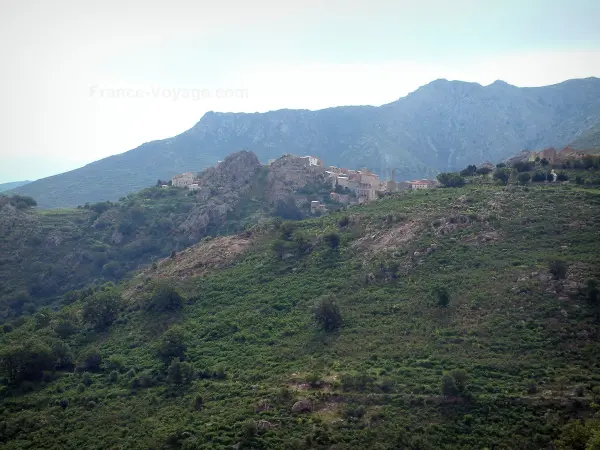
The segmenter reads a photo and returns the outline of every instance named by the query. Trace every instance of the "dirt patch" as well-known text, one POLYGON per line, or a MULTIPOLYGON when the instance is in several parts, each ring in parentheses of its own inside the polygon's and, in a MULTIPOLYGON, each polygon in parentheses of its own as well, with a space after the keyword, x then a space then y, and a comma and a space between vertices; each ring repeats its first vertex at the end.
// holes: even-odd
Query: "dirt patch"
POLYGON ((417 237, 422 228, 422 222, 415 221, 410 221, 399 224, 387 230, 367 231, 367 235, 357 240, 354 245, 368 252, 378 252, 383 250, 387 250, 404 246, 413 240, 417 237))
POLYGON ((166 258, 159 262, 155 269, 149 269, 143 274, 161 278, 172 278, 176 277, 182 279, 189 277, 194 277, 203 275, 212 270, 221 268, 226 266, 246 251, 252 246, 253 242, 252 236, 246 233, 242 235, 227 236, 218 237, 206 242, 202 242, 179 253, 173 258, 166 258))

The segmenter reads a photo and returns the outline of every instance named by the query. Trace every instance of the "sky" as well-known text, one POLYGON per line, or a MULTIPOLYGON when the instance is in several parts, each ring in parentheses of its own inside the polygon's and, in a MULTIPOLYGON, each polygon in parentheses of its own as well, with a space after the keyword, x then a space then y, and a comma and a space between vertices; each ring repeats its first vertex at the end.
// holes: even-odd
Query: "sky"
POLYGON ((596 0, 507 0, 327 1, 222 0, 211 2, 204 0, 104 0, 100 3, 77 0, 1 0, 0 5, 0 182, 37 179, 81 167, 87 163, 135 148, 145 142, 170 137, 189 129, 208 111, 259 112, 285 108, 319 109, 339 105, 385 105, 438 78, 478 82, 484 86, 500 79, 517 86, 543 86, 573 78, 600 77, 600 2, 596 0))

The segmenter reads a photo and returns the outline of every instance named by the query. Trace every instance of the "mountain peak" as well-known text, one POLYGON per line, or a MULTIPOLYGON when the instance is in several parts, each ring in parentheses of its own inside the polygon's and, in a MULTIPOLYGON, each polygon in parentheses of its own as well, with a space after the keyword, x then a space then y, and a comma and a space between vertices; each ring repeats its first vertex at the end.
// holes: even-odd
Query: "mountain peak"
POLYGON ((514 86, 502 80, 496 80, 491 84, 487 87, 514 87, 514 86))

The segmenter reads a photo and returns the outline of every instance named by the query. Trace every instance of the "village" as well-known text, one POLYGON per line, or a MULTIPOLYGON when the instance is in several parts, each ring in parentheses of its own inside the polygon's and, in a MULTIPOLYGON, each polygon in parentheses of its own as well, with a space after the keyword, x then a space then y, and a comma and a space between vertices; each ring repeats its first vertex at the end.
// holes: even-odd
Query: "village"
MULTIPOLYGON (((435 180, 422 179, 409 181, 395 181, 395 170, 391 171, 390 179, 382 180, 379 175, 366 168, 356 170, 331 166, 326 167, 323 160, 314 156, 298 156, 287 154, 280 158, 295 159, 299 166, 311 171, 322 171, 325 181, 331 183, 330 201, 346 205, 369 203, 385 195, 403 191, 429 189, 437 187, 439 181, 435 180)), ((188 189, 194 191, 200 189, 198 174, 191 172, 186 172, 172 177, 172 186, 188 189)), ((310 202, 310 209, 312 214, 326 212, 326 206, 316 199, 310 202)), ((268 160, 267 166, 271 166, 277 159, 268 160)))

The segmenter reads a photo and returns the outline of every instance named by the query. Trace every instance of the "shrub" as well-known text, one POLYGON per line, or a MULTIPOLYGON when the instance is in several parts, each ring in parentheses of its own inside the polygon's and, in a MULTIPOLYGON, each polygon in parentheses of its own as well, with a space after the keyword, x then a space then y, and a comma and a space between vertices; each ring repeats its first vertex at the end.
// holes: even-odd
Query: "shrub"
POLYGON ((112 355, 106 360, 105 361, 106 367, 110 370, 115 370, 121 372, 125 368, 125 364, 123 358, 120 356, 116 355, 112 355))
POLYGON ((11 345, 3 345, 0 349, 0 372, 7 380, 10 384, 17 384, 26 380, 37 380, 41 378, 44 370, 52 370, 56 359, 50 347, 34 338, 25 342, 11 345))
POLYGON ((474 176, 477 170, 477 167, 474 165, 468 165, 466 168, 460 171, 460 175, 464 177, 470 176, 474 176))
POLYGON ((161 338, 156 348, 156 353, 158 357, 163 363, 168 364, 175 358, 182 360, 184 360, 187 347, 185 343, 185 332, 181 327, 174 326, 165 333, 161 338))
POLYGON ((196 410, 200 410, 202 409, 204 404, 202 396, 199 395, 199 394, 195 396, 194 403, 194 407, 196 410))
POLYGON ((349 223, 350 220, 348 216, 343 216, 343 217, 339 219, 338 223, 340 228, 342 228, 346 227, 349 223))
POLYGON ((498 169, 494 174, 494 178, 498 180, 500 182, 505 185, 507 184, 510 178, 510 169, 508 168, 501 168, 503 169, 498 169))
POLYGON ((73 355, 68 345, 62 341, 58 341, 53 344, 52 348, 52 352, 55 359, 54 368, 57 369, 70 368, 73 364, 73 355))
POLYGON ((452 376, 445 374, 442 379, 441 391, 443 395, 456 395, 458 392, 458 390, 454 380, 452 376))
POLYGON ((520 161, 513 164, 513 168, 514 168, 519 172, 525 172, 533 170, 535 166, 535 162, 524 161, 520 161))
POLYGON ((324 236, 324 240, 332 250, 333 248, 334 250, 338 248, 340 244, 340 238, 339 234, 335 233, 329 233, 324 236))
POLYGON ((88 349, 79 355, 79 367, 85 370, 93 372, 101 370, 102 357, 96 349, 88 349))
POLYGON ((450 295, 448 291, 445 287, 437 287, 433 289, 433 294, 436 301, 437 305, 441 307, 445 307, 449 306, 451 299, 450 295))
POLYGON ((563 172, 559 172, 557 175, 557 181, 568 181, 569 179, 568 175, 567 174, 563 172))
POLYGON ((549 262, 549 270, 555 280, 565 279, 567 272, 567 266, 565 261, 561 260, 554 260, 549 262))
POLYGON ((337 329, 342 325, 342 316, 338 305, 335 299, 329 296, 320 299, 314 309, 314 316, 317 323, 327 332, 335 331, 337 329))
POLYGON ((530 182, 531 178, 531 176, 529 172, 523 172, 518 175, 518 180, 521 185, 526 185, 530 182))
POLYGON ((492 169, 489 167, 481 167, 477 169, 476 173, 480 175, 486 175, 492 172, 492 169))
POLYGON ((111 383, 115 383, 118 382, 119 376, 119 372, 115 370, 113 370, 109 375, 109 380, 111 383))
POLYGON ((90 373, 88 372, 84 372, 82 376, 82 383, 86 386, 90 386, 92 383, 92 378, 90 373))
POLYGON ((532 180, 534 182, 543 182, 547 180, 547 174, 543 172, 537 172, 533 175, 532 180))
POLYGON ((457 173, 441 173, 437 175, 437 179, 443 187, 460 187, 464 185, 465 181, 464 177, 457 173))
POLYGON ((122 297, 111 289, 106 290, 97 292, 87 299, 84 305, 82 315, 84 322, 88 323, 96 329, 101 331, 106 329, 113 323, 116 318, 122 297))

